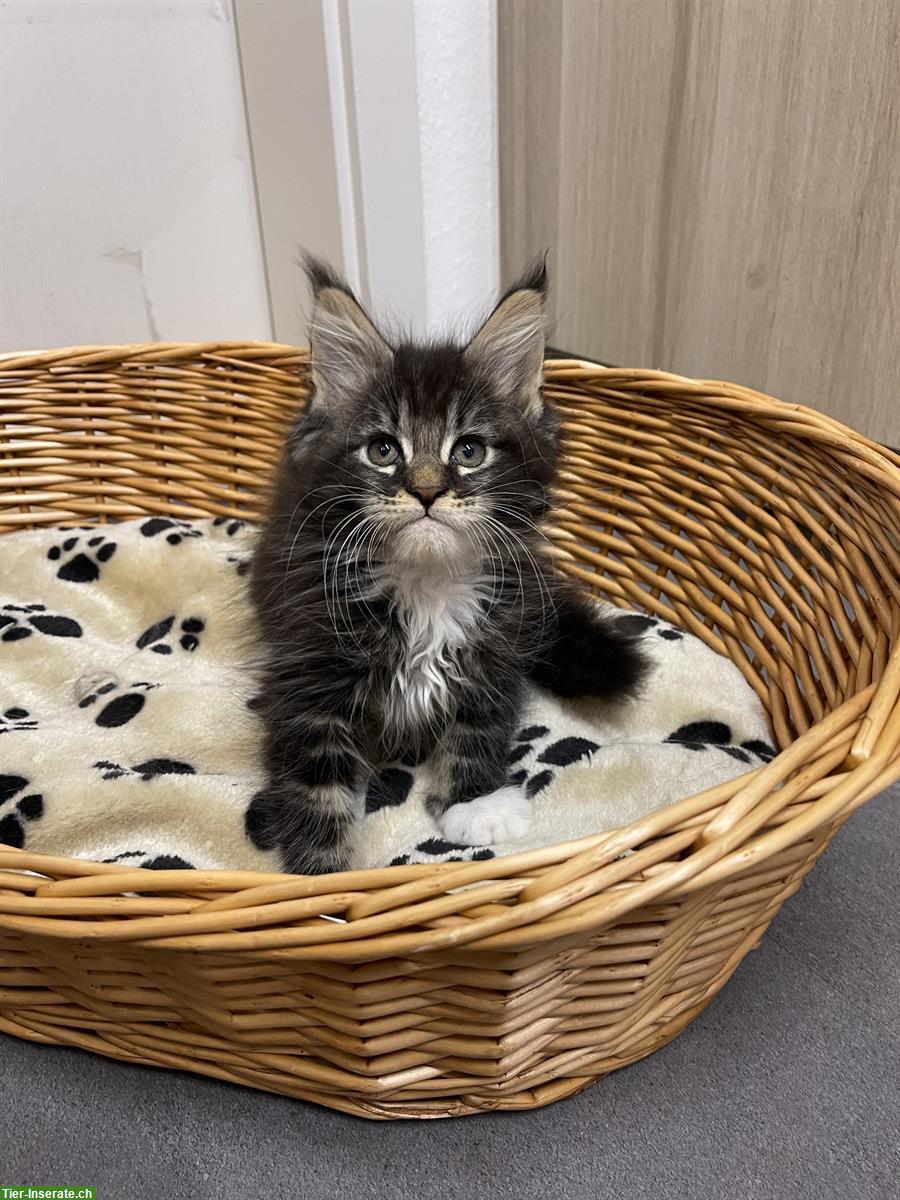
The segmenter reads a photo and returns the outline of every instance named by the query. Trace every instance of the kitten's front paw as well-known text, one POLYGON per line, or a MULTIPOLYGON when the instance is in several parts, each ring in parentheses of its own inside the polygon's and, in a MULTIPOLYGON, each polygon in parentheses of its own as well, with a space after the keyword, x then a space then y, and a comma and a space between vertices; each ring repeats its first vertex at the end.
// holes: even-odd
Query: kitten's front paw
POLYGON ((514 787, 503 787, 494 792, 468 802, 455 804, 446 811, 440 819, 441 831, 449 841, 461 845, 474 845, 481 846, 516 840, 524 836, 528 831, 530 819, 530 805, 519 789, 514 787))

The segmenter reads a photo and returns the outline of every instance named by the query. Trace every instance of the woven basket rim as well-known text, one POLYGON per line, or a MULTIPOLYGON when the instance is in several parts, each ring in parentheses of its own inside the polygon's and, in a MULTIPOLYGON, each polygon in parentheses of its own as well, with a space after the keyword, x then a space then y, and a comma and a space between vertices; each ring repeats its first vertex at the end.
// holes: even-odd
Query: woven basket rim
MULTIPOLYGON (((330 942, 317 938, 301 948, 291 941, 293 956, 352 961, 440 948, 505 949, 537 943, 601 928, 660 896, 685 893, 732 878, 753 864, 778 854, 863 803, 900 776, 900 642, 895 637, 884 677, 846 700, 765 765, 700 794, 690 796, 620 828, 570 842, 483 861, 406 865, 311 877, 224 869, 160 871, 0 849, 0 869, 34 871, 62 877, 38 887, 33 898, 35 914, 3 912, 0 925, 53 935, 125 940, 181 948, 269 949, 276 953, 278 944, 252 930, 288 917, 278 905, 300 901, 313 905, 354 894, 347 913, 356 935, 330 942), (826 745, 852 722, 875 712, 875 726, 855 744, 842 779, 782 824, 764 831, 759 811, 771 794, 797 778, 810 753, 826 745), (53 919, 41 901, 76 901, 118 896, 124 891, 164 896, 172 893, 215 894, 195 913, 130 918, 127 935, 117 919, 90 922, 53 919), (439 899, 475 883, 485 888, 485 913, 459 919, 454 928, 392 933, 411 909, 432 912, 439 899), (648 870, 643 880, 618 891, 616 863, 627 850, 632 874, 644 853, 648 870), (540 872, 508 908, 503 881, 539 868, 540 872), (554 920, 552 914, 575 904, 577 913, 554 920), (659 851, 663 842, 666 854, 688 856, 671 862, 659 851), (261 909, 269 909, 266 921, 250 917, 261 909)), ((608 386, 618 382, 677 394, 687 404, 711 404, 747 419, 786 421, 793 436, 821 444, 838 457, 845 456, 893 500, 900 500, 900 457, 829 417, 728 382, 696 379, 651 369, 605 367, 587 360, 555 358, 546 362, 548 391, 563 396, 587 380, 608 386)), ((0 384, 4 371, 59 370, 126 361, 155 363, 188 358, 307 361, 304 347, 252 340, 74 347, 0 355, 0 384)))
MULTIPOLYGON (((610 382, 617 380, 676 386, 698 400, 731 403, 733 409, 751 417, 754 410, 777 410, 794 415, 804 434, 814 440, 831 440, 827 434, 849 440, 857 448, 863 447, 885 463, 885 484, 900 496, 900 453, 869 438, 834 418, 802 404, 785 401, 754 389, 719 379, 688 376, 653 368, 608 366, 583 357, 554 357, 544 359, 547 382, 554 384, 562 371, 570 377, 573 370, 586 372, 585 377, 610 382)), ((160 363, 168 358, 202 357, 222 354, 226 357, 249 353, 266 359, 274 355, 305 362, 309 354, 308 347, 257 339, 181 342, 160 342, 75 345, 49 349, 0 352, 0 367, 6 370, 17 370, 89 365, 104 361, 117 362, 128 360, 160 363)))
POLYGON ((258 339, 236 340, 232 339, 188 342, 169 341, 133 343, 87 344, 49 348, 0 352, 0 361, 6 369, 59 366, 106 359, 110 361, 145 358, 149 361, 160 361, 173 356, 178 358, 196 357, 221 351, 240 352, 250 350, 268 356, 275 354, 305 359, 309 356, 307 347, 258 339))

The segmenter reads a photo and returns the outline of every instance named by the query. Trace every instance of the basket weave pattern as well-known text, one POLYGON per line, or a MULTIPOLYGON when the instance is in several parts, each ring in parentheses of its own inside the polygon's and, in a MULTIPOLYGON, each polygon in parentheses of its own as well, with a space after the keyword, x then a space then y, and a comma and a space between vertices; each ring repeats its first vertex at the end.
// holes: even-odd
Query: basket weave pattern
MULTIPOLYGON (((185 1069, 373 1117, 440 1116, 545 1105, 650 1052, 676 1035, 723 985, 848 815, 900 775, 900 461, 827 417, 727 384, 559 361, 548 364, 547 393, 563 414, 565 458, 550 533, 559 566, 600 596, 674 621, 735 661, 766 706, 781 751, 772 763, 613 832, 497 860, 370 870, 319 877, 220 871, 147 871, 0 848, 0 1030, 39 1042, 81 1046, 123 1060, 185 1069)), ((0 359, 0 531, 166 514, 256 516, 286 427, 306 389, 306 355, 292 347, 252 343, 81 348, 0 359)))

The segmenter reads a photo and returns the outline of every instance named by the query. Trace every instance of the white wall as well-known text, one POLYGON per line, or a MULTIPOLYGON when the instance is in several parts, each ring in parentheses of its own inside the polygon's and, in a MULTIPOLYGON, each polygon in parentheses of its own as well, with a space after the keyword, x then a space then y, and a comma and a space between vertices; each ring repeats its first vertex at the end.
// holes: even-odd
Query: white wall
POLYGON ((414 0, 417 94, 426 288, 425 327, 431 331, 467 323, 494 298, 499 286, 499 215, 496 0, 414 0))
POLYGON ((362 249, 361 282, 375 305, 421 331, 425 322, 427 301, 425 272, 422 191, 420 171, 419 121, 416 91, 416 55, 413 0, 347 0, 346 42, 342 58, 352 100, 360 204, 356 216, 362 249))
POLYGON ((464 325, 485 309, 499 286, 495 0, 239 0, 240 35, 266 256, 264 266, 232 1, 220 0, 0 0, 0 350, 87 343, 273 337, 304 341, 305 287, 294 257, 300 245, 336 258, 366 298, 420 333, 464 325))
POLYGON ((230 0, 3 0, 0 11, 0 349, 29 349, 70 344, 270 337, 271 332, 230 0))
POLYGON ((334 105, 336 147, 348 146, 357 187, 344 189, 351 202, 357 197, 349 238, 360 249, 358 282, 377 308, 396 315, 417 332, 437 333, 466 325, 490 303, 499 285, 499 257, 496 0, 322 0, 326 12, 343 9, 344 19, 327 21, 331 75, 343 72, 344 94, 350 97, 347 130, 340 129, 341 111, 334 105))
POLYGON ((257 198, 275 335, 278 341, 299 345, 306 341, 307 286, 298 264, 298 248, 304 247, 331 261, 338 269, 349 266, 343 251, 344 209, 339 184, 331 114, 330 67, 326 51, 325 12, 318 0, 234 0, 245 102, 252 146, 257 198))
POLYGON ((420 333, 470 325, 497 293, 499 257, 496 0, 236 0, 244 79, 276 335, 287 341, 305 339, 306 290, 295 262, 298 245, 328 256, 376 312, 420 333))

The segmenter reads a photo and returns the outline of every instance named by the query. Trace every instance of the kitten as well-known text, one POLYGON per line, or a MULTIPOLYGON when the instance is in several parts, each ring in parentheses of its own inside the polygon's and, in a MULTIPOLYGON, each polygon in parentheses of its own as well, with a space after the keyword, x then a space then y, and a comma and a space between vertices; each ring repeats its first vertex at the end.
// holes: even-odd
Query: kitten
POLYGON ((305 266, 315 297, 310 329, 313 397, 289 434, 252 570, 252 591, 264 638, 265 666, 259 708, 267 727, 266 750, 270 784, 262 799, 288 872, 317 873, 347 869, 369 774, 378 763, 430 761, 435 781, 427 806, 452 843, 485 844, 521 837, 527 830, 528 804, 520 790, 506 785, 506 760, 529 680, 562 696, 619 696, 636 688, 645 667, 636 646, 549 566, 539 547, 557 455, 558 417, 541 397, 546 269, 535 265, 509 290, 469 343, 391 344, 376 328, 345 283, 325 264, 310 258, 305 266))

